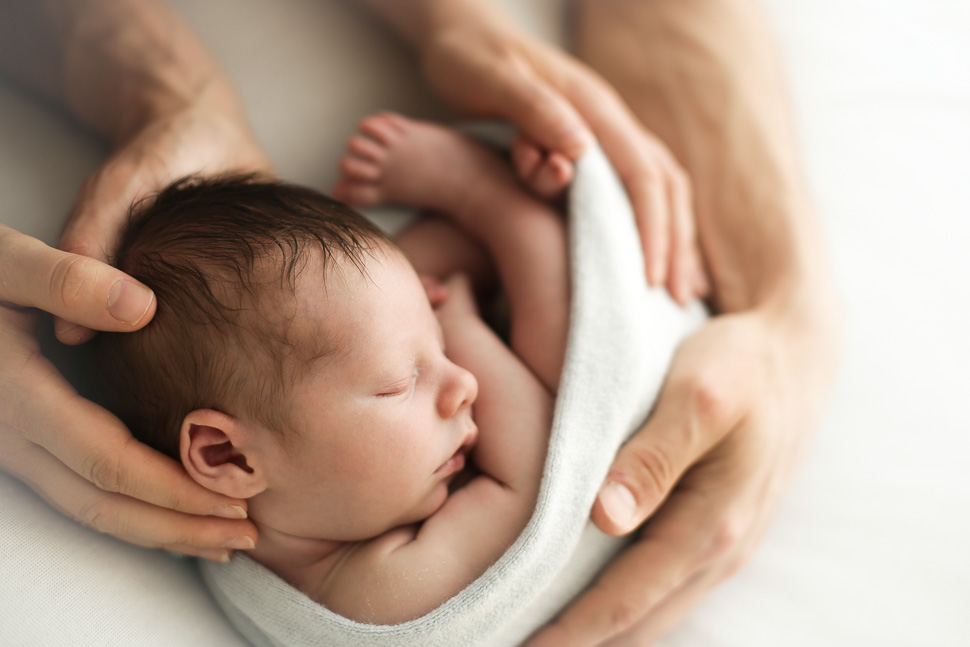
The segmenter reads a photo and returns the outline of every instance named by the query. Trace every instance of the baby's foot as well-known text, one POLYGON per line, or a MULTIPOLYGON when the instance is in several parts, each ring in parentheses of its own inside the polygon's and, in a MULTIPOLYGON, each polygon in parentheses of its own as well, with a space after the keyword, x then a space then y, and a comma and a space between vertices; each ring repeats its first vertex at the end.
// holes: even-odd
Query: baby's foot
POLYGON ((511 150, 513 165, 520 180, 538 196, 547 199, 552 199, 561 195, 564 190, 572 180, 574 170, 572 162, 560 152, 544 152, 533 142, 520 136, 513 141, 511 150))
POLYGON ((359 126, 359 131, 347 144, 347 154, 340 163, 341 178, 331 191, 334 197, 355 206, 365 207, 385 203, 391 203, 450 212, 459 211, 468 199, 469 189, 499 174, 511 175, 500 160, 482 145, 459 133, 431 123, 415 121, 394 113, 379 113, 363 120, 359 126))

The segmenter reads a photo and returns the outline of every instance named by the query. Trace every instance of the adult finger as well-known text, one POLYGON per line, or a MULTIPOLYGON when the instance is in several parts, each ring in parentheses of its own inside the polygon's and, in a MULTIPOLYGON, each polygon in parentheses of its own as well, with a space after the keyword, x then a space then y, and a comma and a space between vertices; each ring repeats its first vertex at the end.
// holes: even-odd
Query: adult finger
POLYGON ((74 207, 69 216, 57 245, 58 249, 90 257, 105 262, 113 255, 131 206, 138 198, 160 188, 160 178, 150 178, 150 184, 139 171, 137 162, 132 160, 131 149, 126 149, 115 154, 94 174, 82 183, 74 207))
POLYGON ((166 508, 197 515, 216 515, 234 518, 245 517, 246 502, 220 495, 199 485, 189 477, 177 462, 136 440, 118 419, 102 408, 72 393, 66 383, 57 385, 55 380, 63 380, 58 376, 52 376, 35 390, 39 410, 52 412, 43 420, 33 424, 25 432, 27 440, 41 446, 65 465, 102 491, 119 493, 166 508))
POLYGON ((697 295, 698 289, 696 283, 700 265, 695 223, 693 211, 690 181, 686 174, 671 157, 669 161, 667 187, 668 201, 671 206, 670 259, 670 269, 668 275, 668 287, 670 292, 679 303, 684 305, 697 295))
POLYGON ((536 72, 526 54, 513 48, 495 47, 487 43, 469 43, 457 37, 452 39, 439 39, 431 55, 424 59, 424 74, 437 94, 462 112, 472 115, 502 117, 512 122, 531 139, 545 149, 560 151, 571 159, 577 159, 593 140, 588 128, 569 101, 536 72))
POLYGON ((698 364, 709 344, 688 342, 676 356, 654 413, 641 430, 619 451, 594 506, 592 520, 603 532, 616 535, 627 533, 641 524, 664 500, 684 473, 726 435, 740 420, 743 404, 732 388, 738 374, 744 375, 743 366, 707 358, 707 363, 698 364))
POLYGON ((734 527, 728 524, 725 509, 734 493, 699 490, 687 490, 676 492, 645 529, 642 538, 621 553, 586 592, 557 618, 527 643, 527 647, 560 647, 600 645, 632 628, 689 580, 708 567, 733 541, 734 527))
POLYGON ((660 285, 666 281, 669 255, 669 221, 665 148, 660 141, 644 132, 636 118, 613 88, 591 70, 582 68, 572 74, 564 87, 567 96, 587 123, 613 165, 630 198, 637 222, 646 261, 646 273, 651 284, 660 285))
POLYGON ((752 526, 745 537, 740 537, 736 548, 724 547, 724 557, 711 567, 699 570, 683 584, 668 594, 662 601, 651 608, 636 625, 606 643, 603 647, 639 647, 653 644, 679 624, 687 615, 713 588, 734 575, 747 561, 766 529, 771 516, 765 514, 752 526))
POLYGON ((75 324, 99 330, 114 331, 130 331, 142 327, 153 317, 156 306, 154 293, 148 288, 119 270, 94 259, 54 249, 35 239, 0 225, 0 301, 42 309, 75 324))
POLYGON ((165 548, 221 561, 221 554, 229 550, 252 548, 259 536, 254 525, 238 516, 234 519, 192 515, 151 504, 120 494, 102 490, 72 471, 52 455, 39 446, 30 445, 17 453, 16 467, 10 470, 55 508, 84 525, 98 531, 144 547, 165 548))
POLYGON ((709 591, 724 578, 719 568, 699 572, 669 594, 649 612, 633 627, 603 643, 603 647, 642 647, 653 644, 680 623, 680 622, 709 591))
POLYGON ((638 173, 640 180, 628 179, 629 171, 620 173, 621 180, 625 182, 641 238, 647 277, 650 284, 656 286, 666 283, 668 276, 671 226, 667 195, 664 181, 658 171, 638 173))
POLYGON ((547 150, 560 152, 574 160, 579 158, 592 142, 592 136, 583 119, 567 98, 543 80, 533 74, 512 68, 499 79, 495 94, 498 105, 503 107, 504 116, 515 125, 525 137, 547 150))

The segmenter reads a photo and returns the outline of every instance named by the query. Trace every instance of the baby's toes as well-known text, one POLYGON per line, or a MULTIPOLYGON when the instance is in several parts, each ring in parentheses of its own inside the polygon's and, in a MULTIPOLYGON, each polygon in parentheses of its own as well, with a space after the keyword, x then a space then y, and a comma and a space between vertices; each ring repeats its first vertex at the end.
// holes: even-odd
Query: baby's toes
POLYGON ((365 183, 359 183, 347 180, 340 180, 331 190, 331 196, 337 200, 356 207, 365 207, 377 205, 381 202, 381 198, 380 191, 376 185, 365 183))
POLYGON ((368 182, 372 183, 378 181, 381 176, 381 166, 373 161, 356 157, 346 156, 339 162, 339 170, 344 178, 357 182, 368 182))
POLYGON ((381 163, 387 158, 387 148, 382 144, 369 137, 359 135, 355 135, 349 141, 347 145, 347 150, 352 156, 375 163, 381 163))
POLYGON ((361 121, 358 127, 359 131, 372 138, 385 146, 389 145, 400 135, 401 127, 396 115, 392 113, 380 113, 366 118, 361 121))
POLYGON ((399 132, 403 132, 414 123, 412 120, 397 113, 388 111, 383 111, 374 116, 377 118, 381 119, 393 130, 399 132))

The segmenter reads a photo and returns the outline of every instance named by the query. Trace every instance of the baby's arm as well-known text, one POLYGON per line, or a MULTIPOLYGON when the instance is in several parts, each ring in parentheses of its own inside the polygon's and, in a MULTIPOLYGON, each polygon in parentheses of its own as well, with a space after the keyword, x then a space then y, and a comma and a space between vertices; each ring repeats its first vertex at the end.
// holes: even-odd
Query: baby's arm
POLYGON ((463 227, 483 243, 493 258, 509 303, 510 315, 510 343, 514 352, 533 370, 547 388, 554 393, 558 390, 569 324, 569 286, 566 229, 561 215, 550 205, 540 201, 520 188, 509 170, 496 158, 497 165, 482 174, 481 183, 472 193, 461 211, 453 212, 463 227))
POLYGON ((514 350, 552 392, 558 387, 568 327, 569 288, 565 224, 559 214, 549 205, 536 199, 520 186, 508 166, 499 157, 479 143, 441 126, 413 121, 397 115, 381 114, 361 122, 362 134, 352 139, 348 147, 351 154, 342 164, 343 179, 334 189, 335 196, 353 204, 364 205, 392 202, 436 211, 454 220, 479 240, 493 257, 511 307, 511 344, 514 350))
POLYGON ((462 276, 447 282, 448 297, 438 312, 445 338, 446 353, 453 361, 477 375, 480 393, 474 405, 474 417, 481 431, 471 459, 480 472, 468 484, 451 494, 440 509, 419 527, 399 528, 360 546, 327 582, 322 600, 330 609, 357 620, 380 624, 398 623, 423 615, 461 591, 498 559, 524 529, 534 508, 543 468, 553 408, 552 397, 527 368, 478 317, 467 281, 462 276))

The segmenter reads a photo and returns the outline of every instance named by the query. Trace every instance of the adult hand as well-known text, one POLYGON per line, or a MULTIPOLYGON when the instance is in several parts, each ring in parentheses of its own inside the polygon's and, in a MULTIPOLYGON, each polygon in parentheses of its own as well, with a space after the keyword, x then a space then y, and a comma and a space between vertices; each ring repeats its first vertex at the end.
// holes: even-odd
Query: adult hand
MULTIPOLYGON (((115 252, 131 206, 177 179, 190 174, 216 174, 226 172, 251 172, 272 173, 272 167, 235 105, 229 102, 212 102, 198 100, 149 122, 111 155, 104 165, 84 182, 58 245, 63 250, 107 261, 115 252)), ((57 313, 61 318, 54 323, 58 340, 70 344, 82 343, 94 336, 94 331, 79 322, 70 320, 68 313, 57 313)))
POLYGON ((139 545, 164 547, 213 559, 225 559, 230 548, 251 547, 257 531, 245 518, 245 503, 214 495, 195 484, 175 462, 133 440, 122 423, 106 411, 79 397, 40 353, 32 334, 35 317, 23 307, 39 308, 55 315, 57 337, 68 344, 86 341, 95 330, 132 331, 146 324, 154 314, 154 297, 143 285, 101 262, 114 252, 131 204, 188 173, 269 172, 269 163, 250 131, 240 101, 227 77, 178 15, 161 2, 82 0, 71 2, 0 3, 0 70, 67 108, 82 122, 112 140, 115 152, 83 186, 60 243, 63 253, 7 228, 0 229, 0 303, 0 339, 4 352, 0 360, 0 467, 28 483, 57 508, 85 524, 139 545))
MULTIPOLYGON (((1 468, 23 480, 57 509, 85 525, 139 545, 164 548, 217 561, 227 560, 232 548, 249 548, 257 538, 256 528, 246 519, 246 502, 224 498, 197 485, 175 461, 134 440, 119 419, 80 397, 39 352, 32 334, 33 316, 3 309, 0 330, 9 353, 0 366, 0 390, 11 405, 0 413, 1 468)), ((145 325, 154 316, 155 300, 148 289, 121 272, 94 259, 106 260, 114 253, 131 205, 179 178, 192 173, 271 172, 271 166, 241 116, 199 100, 149 122, 111 155, 102 167, 84 182, 59 244, 65 254, 11 230, 4 231, 0 301, 42 309, 55 315, 56 337, 66 344, 87 342, 97 330, 132 331, 145 325)))
MULTIPOLYGON (((613 88, 591 69, 561 51, 524 34, 495 14, 473 15, 454 9, 448 19, 416 41, 426 79, 439 96, 453 107, 468 115, 501 117, 514 123, 523 135, 513 147, 513 161, 522 179, 542 193, 542 186, 562 187, 562 173, 570 171, 552 156, 543 164, 542 151, 576 160, 595 137, 611 160, 631 199, 645 255, 647 277, 652 285, 665 285, 680 304, 707 294, 709 289, 699 254, 689 179, 662 141, 642 126, 613 88)), ((484 12, 488 8, 465 3, 470 11, 484 12)))
POLYGON ((593 521, 608 534, 628 533, 649 518, 636 542, 619 556, 582 597, 528 643, 529 647, 649 644, 674 626, 706 592, 742 566, 763 533, 811 437, 826 392, 835 353, 831 326, 818 319, 812 309, 792 308, 782 316, 759 310, 717 317, 682 345, 676 355, 653 415, 639 433, 619 452, 593 511, 593 521))
POLYGON ((93 259, 59 251, 9 228, 0 227, 0 345, 0 439, 0 468, 22 480, 58 510, 83 524, 138 545, 165 548, 220 561, 228 558, 228 549, 248 546, 241 536, 256 538, 255 527, 245 519, 245 502, 227 498, 202 488, 186 475, 179 464, 135 441, 122 423, 105 410, 80 397, 41 354, 34 336, 38 308, 94 330, 133 331, 148 322, 156 309, 152 292, 120 271, 93 259))

